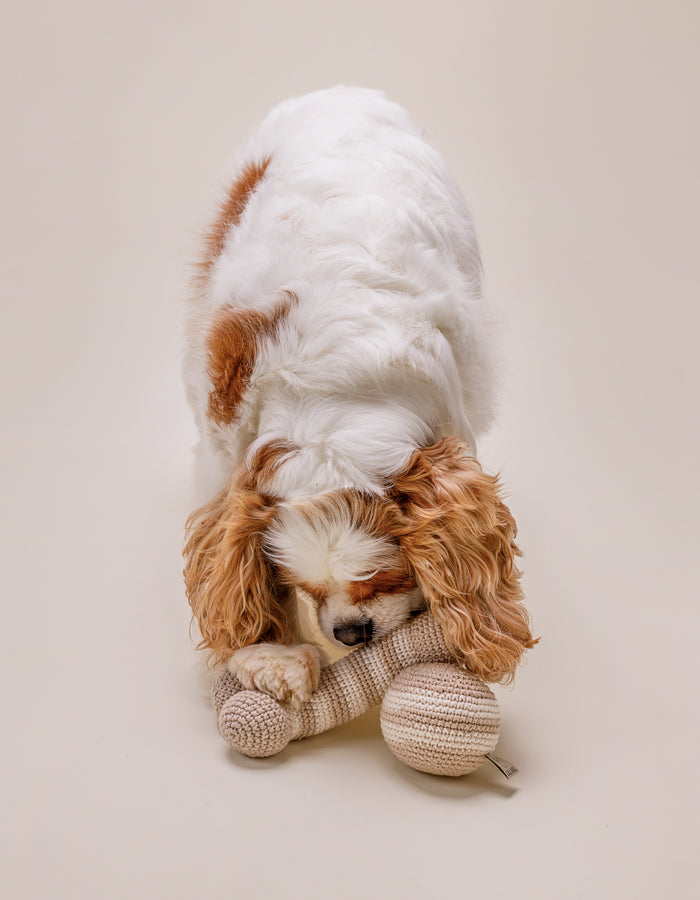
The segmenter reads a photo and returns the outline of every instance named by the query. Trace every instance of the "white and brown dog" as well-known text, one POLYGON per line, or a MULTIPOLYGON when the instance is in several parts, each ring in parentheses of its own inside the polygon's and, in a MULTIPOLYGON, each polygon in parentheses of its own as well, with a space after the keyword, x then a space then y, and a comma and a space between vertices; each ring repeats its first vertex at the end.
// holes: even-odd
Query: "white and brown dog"
POLYGON ((429 605, 462 662, 487 680, 510 678, 523 651, 533 644, 516 568, 515 522, 500 496, 497 478, 484 473, 476 459, 475 439, 491 422, 494 390, 494 357, 481 290, 478 246, 466 204, 439 154, 425 141, 401 108, 371 90, 340 87, 289 100, 274 109, 235 161, 207 238, 189 311, 185 382, 201 437, 199 460, 215 495, 188 519, 185 576, 188 596, 206 648, 216 662, 227 662, 244 683, 296 704, 306 699, 318 683, 320 652, 299 633, 296 588, 313 598, 320 628, 327 639, 346 648, 379 637, 429 605))

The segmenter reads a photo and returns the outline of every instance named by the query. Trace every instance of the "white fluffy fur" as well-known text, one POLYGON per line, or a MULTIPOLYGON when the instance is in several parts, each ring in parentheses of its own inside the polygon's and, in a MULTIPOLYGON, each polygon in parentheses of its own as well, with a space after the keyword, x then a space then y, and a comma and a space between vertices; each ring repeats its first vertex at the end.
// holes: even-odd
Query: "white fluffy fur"
POLYGON ((337 514, 332 517, 326 516, 310 522, 307 517, 300 515, 290 504, 282 504, 277 522, 271 529, 266 543, 275 560, 298 576, 300 580, 312 584, 337 583, 366 580, 381 568, 394 562, 397 555, 396 550, 389 540, 368 533, 354 524, 347 515, 337 514))
MULTIPOLYGON (((325 535, 284 508, 287 503, 345 487, 379 495, 416 449, 448 435, 462 438, 475 449, 475 439, 490 423, 493 411, 494 359, 485 305, 481 297, 479 252, 469 212, 440 155, 419 133, 403 109, 373 90, 339 87, 287 101, 275 108, 233 162, 223 190, 247 164, 270 158, 266 173, 250 197, 240 222, 230 229, 207 284, 190 306, 185 374, 187 393, 202 437, 199 453, 200 482, 212 493, 228 483, 235 468, 265 442, 281 439, 300 447, 283 461, 268 489, 282 500, 282 514, 268 544, 277 557, 303 580, 329 579, 339 586, 322 611, 321 628, 331 638, 333 622, 349 614, 343 603, 342 582, 367 576, 392 552, 382 541, 358 531, 352 522, 335 523, 325 535), (218 309, 227 304, 268 311, 284 290, 298 297, 273 339, 263 342, 235 422, 219 426, 206 415, 209 383, 206 338, 218 309)), ((402 621, 416 605, 419 590, 389 598, 375 613, 387 630, 402 621)), ((248 652, 247 663, 257 670, 261 658, 267 659, 267 672, 255 676, 272 684, 282 662, 264 649, 259 660, 248 652)), ((288 681, 300 677, 296 657, 288 681)))
POLYGON ((246 163, 270 156, 270 165, 238 225, 231 229, 206 291, 190 307, 185 375, 188 397, 201 433, 200 464, 209 490, 223 486, 248 450, 276 437, 292 441, 302 448, 281 469, 274 490, 285 498, 350 486, 380 494, 388 476, 400 469, 415 448, 446 435, 456 435, 470 442, 489 425, 493 414, 494 359, 480 287, 480 261, 472 221, 461 194, 439 154, 421 136, 403 109, 372 90, 338 87, 287 101, 276 107, 234 161, 224 187, 246 163), (259 354, 237 421, 231 426, 218 426, 206 417, 209 384, 205 340, 214 312, 224 304, 267 310, 284 288, 300 297, 274 342, 266 343, 259 354))

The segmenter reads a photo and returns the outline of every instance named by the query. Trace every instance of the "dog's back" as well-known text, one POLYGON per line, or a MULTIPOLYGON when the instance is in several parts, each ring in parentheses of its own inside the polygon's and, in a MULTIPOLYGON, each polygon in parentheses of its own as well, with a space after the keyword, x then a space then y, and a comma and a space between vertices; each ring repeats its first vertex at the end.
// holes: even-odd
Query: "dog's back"
POLYGON ((449 434, 469 442, 490 423, 493 399, 493 359, 481 292, 478 248, 468 210, 441 157, 421 136, 402 109, 372 90, 339 87, 285 102, 273 110, 233 164, 224 186, 219 212, 206 237, 196 290, 191 302, 185 375, 188 394, 202 437, 201 459, 214 487, 221 487, 249 450, 279 440, 298 448, 277 476, 276 491, 283 498, 351 486, 379 493, 388 476, 400 468, 414 449, 449 434))

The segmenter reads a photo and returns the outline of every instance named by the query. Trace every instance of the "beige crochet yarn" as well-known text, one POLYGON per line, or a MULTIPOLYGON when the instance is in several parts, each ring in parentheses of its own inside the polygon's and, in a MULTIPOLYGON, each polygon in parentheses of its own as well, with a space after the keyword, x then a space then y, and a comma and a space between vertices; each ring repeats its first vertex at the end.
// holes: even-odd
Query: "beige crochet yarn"
POLYGON ((494 694, 480 678, 452 664, 446 663, 426 663, 408 667, 399 673, 388 688, 381 706, 380 720, 383 737, 394 754, 410 767, 427 773, 450 776, 459 776, 473 771, 483 764, 486 754, 494 750, 499 737, 500 717, 498 705, 494 694))
POLYGON ((224 672, 213 685, 212 702, 218 716, 221 735, 233 748, 250 757, 268 757, 281 751, 289 741, 317 734, 356 717, 382 701, 381 726, 387 744, 399 759, 415 769, 436 774, 461 775, 475 770, 497 743, 500 723, 497 700, 481 679, 452 663, 453 656, 445 644, 440 626, 427 612, 379 640, 365 646, 322 670, 319 687, 309 700, 299 708, 287 707, 263 692, 245 690, 230 672, 224 672))

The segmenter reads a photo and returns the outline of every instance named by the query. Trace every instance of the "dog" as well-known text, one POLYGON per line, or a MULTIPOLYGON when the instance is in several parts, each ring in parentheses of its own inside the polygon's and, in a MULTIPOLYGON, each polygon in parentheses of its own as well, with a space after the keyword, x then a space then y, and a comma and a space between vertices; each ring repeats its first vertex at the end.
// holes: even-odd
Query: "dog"
POLYGON ((298 596, 311 600, 324 641, 347 651, 387 633, 429 607, 459 661, 488 681, 510 680, 523 652, 533 644, 517 563, 516 522, 504 502, 498 478, 481 470, 475 441, 492 424, 498 365, 486 304, 482 297, 480 256, 470 213, 441 156, 421 135, 402 108, 375 91, 340 86, 284 102, 273 109, 233 163, 224 184, 217 213, 205 235, 187 315, 184 375, 188 400, 199 430, 198 469, 210 486, 211 496, 187 521, 184 576, 189 603, 212 662, 227 664, 243 683, 293 705, 306 701, 316 687, 324 657, 319 642, 309 642, 300 625, 298 596))

